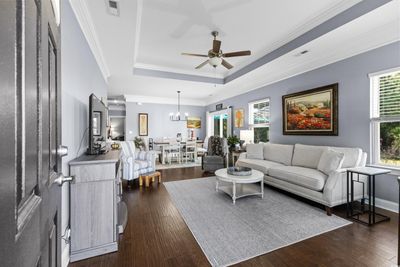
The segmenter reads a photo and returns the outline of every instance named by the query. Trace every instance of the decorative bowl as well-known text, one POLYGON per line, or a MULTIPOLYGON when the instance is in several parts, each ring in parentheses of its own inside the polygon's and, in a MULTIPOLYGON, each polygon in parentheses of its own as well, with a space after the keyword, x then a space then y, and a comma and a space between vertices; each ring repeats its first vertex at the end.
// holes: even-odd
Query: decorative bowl
POLYGON ((227 173, 231 175, 242 176, 248 176, 252 174, 252 169, 247 167, 228 167, 227 169, 227 173))

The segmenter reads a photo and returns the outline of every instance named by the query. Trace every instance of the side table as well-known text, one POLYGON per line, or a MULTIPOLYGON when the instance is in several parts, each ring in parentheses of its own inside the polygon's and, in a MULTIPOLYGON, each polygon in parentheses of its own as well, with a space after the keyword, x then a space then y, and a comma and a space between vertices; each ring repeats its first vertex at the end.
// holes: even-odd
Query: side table
POLYGON ((232 166, 235 166, 235 158, 239 158, 240 154, 246 152, 246 150, 232 150, 231 152, 232 166))
MULTIPOLYGON (((390 170, 370 167, 357 167, 347 169, 347 217, 351 218, 355 221, 365 224, 369 226, 373 225, 377 223, 390 220, 390 218, 382 214, 375 212, 375 177, 378 175, 390 173, 390 170), (368 177, 368 210, 364 211, 363 206, 361 211, 356 211, 353 209, 354 195, 354 183, 353 174, 364 175, 368 177), (365 212, 368 213, 368 221, 360 219, 360 215, 364 214, 365 212), (378 220, 376 217, 377 214, 380 218, 378 220)), ((362 201, 362 207, 364 204, 362 201)))

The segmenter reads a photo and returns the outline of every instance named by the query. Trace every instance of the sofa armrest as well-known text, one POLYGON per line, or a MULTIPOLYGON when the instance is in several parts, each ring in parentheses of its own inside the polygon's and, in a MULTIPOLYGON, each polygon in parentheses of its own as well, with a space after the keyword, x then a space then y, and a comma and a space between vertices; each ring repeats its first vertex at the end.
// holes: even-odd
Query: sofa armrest
MULTIPOLYGON (((331 206, 335 206, 342 203, 346 203, 347 193, 347 169, 338 169, 329 175, 324 187, 323 192, 323 199, 331 206)), ((359 175, 358 178, 361 183, 354 183, 354 191, 355 199, 360 199, 363 194, 363 190, 365 194, 368 189, 366 183, 365 184, 366 178, 364 175, 359 175)))
POLYGON ((247 157, 247 153, 245 152, 241 153, 240 152, 238 160, 241 159, 246 159, 247 157))

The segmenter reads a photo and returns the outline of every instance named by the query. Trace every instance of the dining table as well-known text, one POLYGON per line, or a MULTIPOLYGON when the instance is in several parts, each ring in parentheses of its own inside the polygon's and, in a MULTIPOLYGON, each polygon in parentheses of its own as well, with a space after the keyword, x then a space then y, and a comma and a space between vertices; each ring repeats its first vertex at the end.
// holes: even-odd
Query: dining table
MULTIPOLYGON (((177 144, 176 143, 176 140, 175 142, 168 140, 161 140, 157 141, 154 141, 154 145, 160 147, 161 155, 161 164, 165 164, 165 148, 173 143, 177 144)), ((183 140, 179 142, 181 145, 185 145, 187 141, 193 142, 194 140, 183 140)), ((197 144, 202 144, 205 142, 202 140, 196 140, 196 143, 197 144)))

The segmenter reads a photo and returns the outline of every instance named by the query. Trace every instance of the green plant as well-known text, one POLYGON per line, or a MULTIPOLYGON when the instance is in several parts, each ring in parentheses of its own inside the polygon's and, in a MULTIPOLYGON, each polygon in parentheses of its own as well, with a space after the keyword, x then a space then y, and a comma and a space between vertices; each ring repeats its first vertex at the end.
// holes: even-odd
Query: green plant
POLYGON ((230 147, 234 147, 235 145, 240 143, 240 139, 235 135, 231 136, 230 135, 227 139, 228 144, 230 147))
POLYGON ((135 147, 140 149, 141 150, 145 148, 145 144, 143 139, 139 137, 135 137, 134 140, 135 147))

